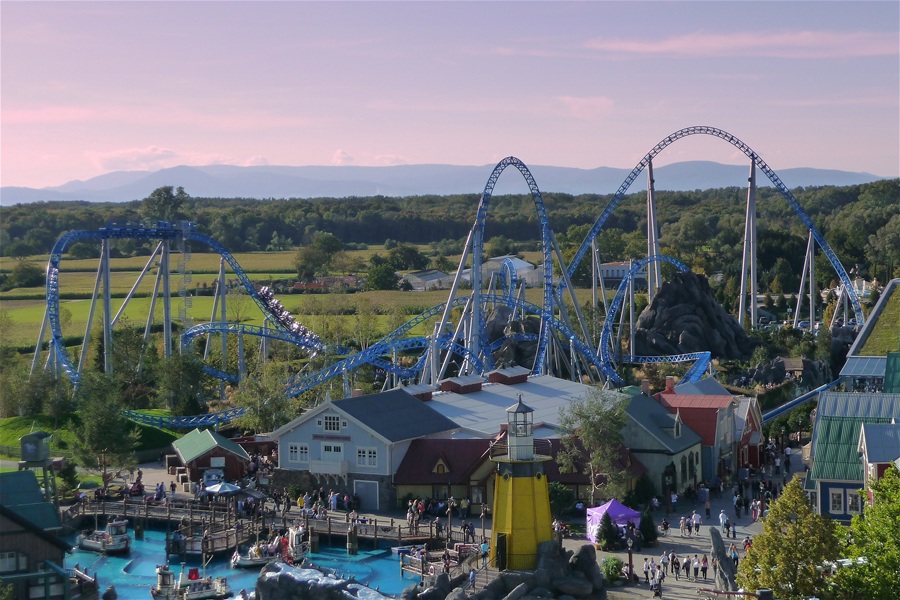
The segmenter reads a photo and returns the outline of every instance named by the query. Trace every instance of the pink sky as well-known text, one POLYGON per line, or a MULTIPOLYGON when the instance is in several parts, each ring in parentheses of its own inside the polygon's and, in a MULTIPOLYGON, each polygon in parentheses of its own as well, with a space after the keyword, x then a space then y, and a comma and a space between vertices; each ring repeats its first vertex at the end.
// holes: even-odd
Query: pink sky
MULTIPOLYGON (((486 165, 512 154, 531 165, 633 167, 655 143, 673 131, 692 125, 709 125, 730 131, 751 146, 774 170, 805 166, 900 176, 900 2, 499 2, 324 2, 4 2, 0 3, 0 182, 4 186, 46 187, 118 170, 151 170, 183 164, 378 165, 436 163, 486 165)), ((697 159, 740 164, 747 160, 721 140, 689 138, 672 145, 657 159, 658 164, 697 159)))

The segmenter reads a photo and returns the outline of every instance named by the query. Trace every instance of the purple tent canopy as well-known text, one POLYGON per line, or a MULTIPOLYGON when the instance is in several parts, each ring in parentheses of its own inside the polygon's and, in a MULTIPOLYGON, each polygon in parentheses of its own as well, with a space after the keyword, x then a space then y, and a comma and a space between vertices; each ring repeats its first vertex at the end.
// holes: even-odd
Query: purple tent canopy
POLYGON ((615 499, 613 499, 599 507, 587 508, 586 521, 587 536, 590 542, 596 543, 601 521, 603 515, 608 513, 613 523, 617 525, 626 525, 630 522, 634 522, 635 526, 639 524, 641 513, 622 504, 615 499))

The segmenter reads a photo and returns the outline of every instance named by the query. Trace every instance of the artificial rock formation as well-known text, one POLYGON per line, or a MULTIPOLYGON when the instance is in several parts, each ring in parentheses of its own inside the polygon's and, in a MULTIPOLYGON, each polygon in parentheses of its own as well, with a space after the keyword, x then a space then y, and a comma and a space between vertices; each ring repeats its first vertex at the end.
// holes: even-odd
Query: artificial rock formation
MULTIPOLYGON (((535 598, 555 598, 567 600, 598 597, 604 586, 604 579, 598 563, 595 548, 591 545, 584 545, 576 552, 564 550, 557 541, 547 541, 539 546, 535 572, 504 572, 472 596, 478 600, 529 600, 535 598)), ((276 560, 262 569, 256 588, 256 600, 385 600, 389 598, 356 582, 334 578, 317 570, 294 567, 276 560)), ((468 576, 463 574, 451 579, 448 574, 438 574, 428 586, 413 585, 403 591, 400 597, 404 600, 461 600, 467 597, 468 576)))
POLYGON ((753 344, 734 317, 730 315, 714 300, 707 278, 688 272, 678 272, 656 292, 651 304, 643 310, 635 325, 635 355, 659 356, 704 351, 709 351, 714 358, 735 359, 747 358, 752 354, 753 344))

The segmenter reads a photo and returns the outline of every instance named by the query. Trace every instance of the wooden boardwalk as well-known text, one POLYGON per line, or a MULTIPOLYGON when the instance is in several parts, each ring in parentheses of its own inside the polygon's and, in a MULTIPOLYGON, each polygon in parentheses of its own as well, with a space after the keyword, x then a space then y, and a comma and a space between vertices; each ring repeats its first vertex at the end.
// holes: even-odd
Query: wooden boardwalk
POLYGON ((451 531, 448 541, 446 528, 439 537, 432 522, 410 527, 406 521, 392 518, 360 517, 352 524, 348 514, 315 519, 310 513, 287 512, 277 513, 264 506, 251 517, 235 516, 232 506, 219 503, 200 503, 191 501, 149 502, 136 498, 127 498, 117 501, 87 500, 77 503, 62 512, 63 525, 77 526, 111 516, 121 516, 129 520, 137 535, 150 523, 164 523, 174 531, 181 531, 185 541, 175 546, 167 544, 172 554, 216 554, 234 551, 236 547, 247 542, 255 536, 277 529, 284 530, 293 525, 304 525, 311 542, 325 536, 328 544, 338 543, 336 539, 347 537, 351 525, 355 525, 358 542, 367 541, 374 549, 381 543, 399 546, 420 545, 431 549, 457 546, 467 542, 462 531, 451 531))

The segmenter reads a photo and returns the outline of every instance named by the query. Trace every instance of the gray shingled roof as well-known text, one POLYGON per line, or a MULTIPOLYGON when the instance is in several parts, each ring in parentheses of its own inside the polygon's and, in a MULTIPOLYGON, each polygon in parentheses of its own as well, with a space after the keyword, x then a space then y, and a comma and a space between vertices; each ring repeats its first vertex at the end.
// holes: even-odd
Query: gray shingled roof
POLYGON ((679 384, 674 387, 677 394, 702 395, 726 395, 730 393, 719 381, 711 377, 707 377, 696 382, 679 384))
POLYGON ((459 428, 455 422, 437 412, 426 403, 419 400, 402 389, 398 389, 380 393, 342 399, 333 401, 333 405, 391 442, 421 437, 459 428))
POLYGON ((900 457, 900 424, 886 423, 867 423, 862 426, 862 433, 865 437, 867 457, 870 462, 877 463, 889 463, 900 457))
MULTIPOLYGON (((675 420, 675 415, 669 411, 654 399, 643 394, 637 394, 632 397, 626 409, 629 416, 663 444, 670 452, 675 453, 681 452, 701 442, 701 436, 695 432, 682 422, 681 429, 681 436, 677 438, 673 437, 675 420)), ((631 449, 636 450, 635 444, 631 443, 631 449)))

